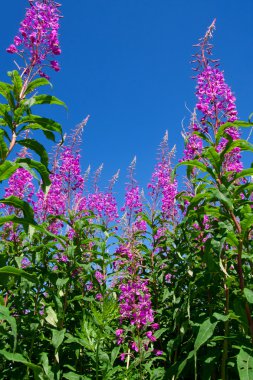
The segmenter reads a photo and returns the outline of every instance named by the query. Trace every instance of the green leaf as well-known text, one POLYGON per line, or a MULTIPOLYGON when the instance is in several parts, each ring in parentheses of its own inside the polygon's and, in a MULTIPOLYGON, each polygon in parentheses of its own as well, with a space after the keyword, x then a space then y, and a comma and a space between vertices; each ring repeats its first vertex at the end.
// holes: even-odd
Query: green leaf
POLYGON ((194 344, 194 351, 196 352, 203 344, 207 342, 207 340, 211 338, 214 332, 216 326, 218 322, 211 323, 210 318, 209 318, 203 322, 200 326, 198 334, 194 344))
POLYGON ((227 321, 230 319, 230 315, 228 314, 229 315, 225 315, 218 313, 215 312, 213 315, 218 321, 226 322, 227 321))
POLYGON ((20 99, 20 95, 22 88, 23 84, 22 79, 19 74, 17 70, 15 70, 11 72, 10 76, 12 80, 13 84, 13 92, 16 100, 19 101, 20 99))
POLYGON ((5 266, 5 267, 0 268, 0 273, 2 274, 6 274, 10 276, 20 276, 25 278, 31 282, 35 283, 39 282, 38 281, 37 277, 33 275, 28 273, 22 269, 20 269, 13 267, 9 266, 5 266))
POLYGON ((8 152, 8 148, 4 140, 4 136, 5 136, 4 130, 0 129, 0 158, 2 161, 6 159, 5 158, 8 152))
POLYGON ((0 203, 6 204, 13 207, 18 208, 22 210, 25 218, 34 222, 34 213, 32 207, 26 202, 22 200, 15 196, 8 196, 10 197, 0 199, 0 203))
POLYGON ((16 349, 17 341, 17 328, 16 319, 10 315, 10 312, 8 308, 4 306, 0 305, 0 320, 5 320, 10 324, 12 332, 12 334, 14 337, 14 344, 13 351, 17 350, 16 349))
POLYGON ((47 322, 55 327, 57 327, 58 320, 57 316, 55 312, 50 305, 46 310, 47 314, 46 318, 45 318, 47 322))
POLYGON ((4 82, 0 82, 0 94, 8 100, 9 99, 9 95, 12 89, 12 85, 9 84, 4 82))
POLYGON ((27 125, 23 127, 19 130, 19 134, 22 130, 31 129, 43 129, 49 131, 60 133, 62 136, 62 129, 60 124, 51 119, 38 116, 39 115, 30 115, 22 118, 19 125, 27 123, 27 125), (37 127, 36 128, 31 126, 35 125, 37 127))
MULTIPOLYGON (((39 228, 34 220, 32 220, 24 218, 18 218, 14 213, 13 215, 9 215, 2 217, 0 217, 0 225, 2 225, 6 223, 12 222, 14 223, 23 225, 26 228, 30 225, 36 226, 39 230, 39 228)), ((45 233, 49 234, 46 232, 45 232, 45 233)), ((51 235, 52 234, 48 235, 51 236, 51 235)))
POLYGON ((63 374, 63 378, 70 380, 81 380, 85 379, 85 378, 73 372, 69 372, 65 374, 63 374))
POLYGON ((211 176, 211 177, 215 178, 215 176, 211 168, 207 166, 201 162, 195 159, 196 160, 189 160, 181 162, 175 166, 175 170, 180 166, 185 166, 192 167, 196 168, 205 173, 209 173, 211 176))
MULTIPOLYGON (((16 353, 11 353, 5 350, 0 350, 0 354, 4 356, 7 360, 14 362, 18 362, 23 364, 34 371, 34 374, 38 376, 38 375, 43 373, 43 369, 41 367, 30 362, 24 357, 20 354, 16 353)), ((38 379, 38 377, 35 378, 38 379)))
POLYGON ((231 211, 233 210, 233 202, 227 197, 217 189, 210 189, 210 191, 214 197, 215 199, 213 200, 218 200, 231 211))
POLYGON ((211 146, 204 150, 203 156, 208 158, 210 162, 215 169, 218 174, 220 173, 221 164, 220 161, 220 156, 218 152, 217 152, 213 146, 211 146))
POLYGON ((41 163, 47 167, 49 161, 47 152, 43 145, 41 144, 37 141, 33 139, 26 139, 24 140, 20 140, 16 141, 17 143, 18 144, 30 149, 40 156, 41 163))
POLYGON ((226 239, 227 243, 231 245, 232 246, 238 247, 239 243, 239 242, 235 233, 233 232, 228 232, 226 236, 226 239))
POLYGON ((34 104, 53 104, 62 106, 66 108, 67 110, 67 107, 65 103, 56 97, 54 96, 41 94, 41 95, 34 96, 35 102, 34 104))
POLYGON ((242 121, 237 120, 239 121, 229 122, 225 123, 220 126, 218 131, 215 137, 216 137, 216 143, 219 142, 220 138, 223 137, 224 131, 228 128, 233 127, 237 128, 242 127, 247 127, 245 128, 252 127, 253 125, 253 123, 242 121))
POLYGON ((253 144, 250 143, 244 140, 235 140, 233 141, 227 145, 227 149, 226 147, 223 152, 226 153, 230 152, 231 151, 235 148, 239 147, 241 150, 245 151, 249 151, 253 152, 253 144))
POLYGON ((243 291, 246 298, 249 303, 253 304, 253 291, 247 288, 243 288, 245 289, 243 291))
POLYGON ((235 126, 249 128, 247 127, 252 127, 253 125, 253 123, 251 122, 247 122, 239 120, 237 120, 233 122, 232 125, 235 126))
POLYGON ((7 179, 18 169, 19 165, 18 165, 15 163, 5 160, 0 166, 0 182, 7 179))
POLYGON ((244 217, 241 222, 242 234, 247 234, 250 228, 251 230, 252 228, 253 214, 251 213, 246 213, 245 212, 244 217))
POLYGON ((115 361, 117 358, 119 354, 120 350, 120 346, 115 346, 117 347, 114 347, 111 353, 111 365, 113 366, 115 361))
POLYGON ((48 355, 46 352, 42 352, 40 356, 40 362, 42 365, 46 375, 49 377, 47 378, 45 379, 47 380, 54 380, 54 375, 51 369, 52 368, 49 364, 48 355))
POLYGON ((237 356, 237 367, 239 374, 240 380, 252 380, 253 378, 253 355, 252 350, 247 350, 249 349, 242 347, 244 348, 241 348, 239 353, 237 356))
POLYGON ((236 180, 243 177, 252 176, 253 174, 253 168, 247 168, 249 169, 245 169, 240 172, 236 173, 233 179, 234 182, 236 180))
POLYGON ((26 89, 25 94, 26 95, 30 93, 39 87, 46 85, 50 85, 52 87, 51 83, 45 78, 38 78, 33 81, 29 83, 26 89))
POLYGON ((65 331, 67 330, 63 329, 61 330, 51 330, 52 332, 52 344, 57 351, 58 348, 62 343, 64 339, 65 331))

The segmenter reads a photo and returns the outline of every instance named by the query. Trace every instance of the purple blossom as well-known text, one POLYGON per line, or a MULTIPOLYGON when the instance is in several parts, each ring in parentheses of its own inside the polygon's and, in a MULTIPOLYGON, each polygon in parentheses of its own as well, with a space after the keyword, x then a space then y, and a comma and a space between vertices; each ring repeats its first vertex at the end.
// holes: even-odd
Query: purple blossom
POLYGON ((118 337, 120 337, 124 332, 124 330, 122 329, 118 329, 115 331, 115 335, 118 337))
MULTIPOLYGON (((112 222, 117 220, 118 216, 117 205, 116 200, 112 194, 113 193, 105 193, 98 191, 92 194, 88 194, 88 196, 85 203, 85 208, 91 211, 98 217, 105 220, 105 222, 112 222)), ((79 211, 81 211, 81 203, 78 208, 79 211)))
POLYGON ((100 285, 105 281, 105 277, 104 274, 97 270, 95 273, 95 278, 96 278, 100 285))
MULTIPOLYGON (((193 69, 198 71, 197 78, 196 94, 197 100, 196 108, 199 112, 201 116, 200 124, 198 126, 197 119, 196 110, 193 112, 192 119, 188 132, 183 135, 185 140, 185 147, 183 159, 181 161, 189 160, 200 157, 203 149, 203 140, 194 131, 198 131, 206 135, 210 140, 212 132, 215 138, 221 125, 227 122, 234 122, 238 117, 235 102, 236 99, 230 88, 225 81, 224 74, 218 67, 217 61, 210 58, 212 54, 212 45, 208 42, 212 36, 212 32, 215 27, 215 20, 208 29, 206 35, 202 38, 197 46, 201 49, 196 55, 197 68, 193 69)), ((242 170, 240 148, 236 148, 225 154, 225 159, 223 165, 223 172, 231 171, 236 172, 242 170)), ((233 127, 228 127, 226 133, 234 140, 240 139, 240 135, 237 129, 233 127)), ((215 150, 222 152, 225 148, 228 141, 226 138, 222 138, 215 150)))
POLYGON ((156 341, 156 337, 154 336, 152 331, 147 331, 146 334, 147 338, 151 341, 153 342, 156 341))
POLYGON ((30 260, 28 258, 24 257, 23 257, 21 261, 21 268, 24 269, 30 266, 31 264, 30 260))
POLYGON ((198 102, 196 106, 198 110, 202 112, 203 116, 203 121, 210 120, 218 120, 216 119, 232 122, 237 119, 237 112, 235 104, 235 97, 232 93, 231 89, 225 82, 224 76, 223 72, 216 67, 212 67, 209 65, 198 74, 197 79, 196 95, 198 100, 198 102))
POLYGON ((128 216, 129 215, 133 212, 137 214, 138 213, 142 212, 142 205, 140 193, 140 190, 138 186, 133 186, 135 187, 128 186, 126 191, 125 198, 125 203, 123 207, 122 206, 121 211, 127 211, 128 216))
POLYGON ((137 346, 136 342, 132 342, 130 345, 131 349, 135 351, 136 352, 140 351, 139 350, 138 345, 137 346))
POLYGON ((164 352, 161 350, 154 349, 153 351, 155 355, 155 356, 159 356, 163 355, 164 352))
POLYGON ((147 284, 148 282, 139 278, 134 279, 136 280, 130 280, 126 283, 120 284, 119 288, 120 290, 119 303, 120 301, 120 322, 123 323, 123 321, 129 321, 131 325, 135 325, 139 329, 154 322, 154 313, 152 309, 151 298, 147 284))
POLYGON ((202 152, 203 148, 203 144, 202 139, 198 136, 194 134, 188 138, 184 152, 184 155, 182 161, 191 160, 195 158, 196 156, 200 156, 202 152))
MULTIPOLYGON (((44 63, 52 56, 59 55, 61 51, 58 38, 59 22, 60 13, 59 9, 60 5, 53 0, 46 2, 39 0, 38 1, 30 0, 30 8, 27 9, 24 20, 20 24, 19 33, 14 38, 14 44, 12 44, 7 48, 7 52, 11 53, 15 53, 21 56, 26 60, 28 55, 29 65, 24 71, 29 75, 34 68, 41 68, 44 63)), ((51 66, 56 72, 60 69, 57 61, 51 60, 51 66)), ((44 76, 41 70, 39 72, 41 76, 44 76)))
POLYGON ((8 182, 8 186, 5 190, 5 197, 14 196, 15 196, 30 203, 34 194, 35 188, 32 181, 33 181, 33 177, 28 171, 23 168, 18 168, 15 172, 9 179, 8 182))
POLYGON ((171 164, 172 157, 174 156, 174 148, 169 152, 168 145, 168 133, 167 130, 160 145, 160 154, 159 160, 156 166, 152 175, 151 182, 147 185, 150 190, 150 195, 153 199, 154 205, 153 207, 157 207, 156 203, 161 199, 162 207, 162 211, 164 218, 169 219, 174 218, 176 214, 175 199, 177 192, 177 183, 176 179, 171 178, 172 171, 171 164))

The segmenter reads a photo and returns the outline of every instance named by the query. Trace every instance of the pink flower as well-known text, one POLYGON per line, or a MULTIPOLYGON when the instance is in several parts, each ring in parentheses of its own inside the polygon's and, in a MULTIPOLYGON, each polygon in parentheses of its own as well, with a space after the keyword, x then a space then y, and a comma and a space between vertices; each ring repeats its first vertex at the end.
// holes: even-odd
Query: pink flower
POLYGON ((124 332, 124 330, 122 329, 117 329, 115 332, 115 333, 117 337, 121 336, 124 332))
POLYGON ((49 62, 51 63, 50 64, 53 69, 57 72, 60 71, 60 67, 58 62, 54 60, 49 62))
POLYGON ((130 346, 134 351, 138 352, 139 350, 137 345, 136 342, 132 342, 130 345, 130 346))
POLYGON ((148 331, 147 330, 146 335, 150 341, 154 342, 155 340, 156 342, 156 337, 154 336, 152 331, 148 331))
POLYGON ((155 355, 155 356, 159 356, 163 355, 164 352, 163 351, 154 349, 153 351, 155 355))
POLYGON ((13 44, 11 44, 6 50, 7 52, 13 54, 18 52, 18 51, 15 45, 13 44))
MULTIPOLYGON (((26 61, 31 61, 28 66, 30 71, 36 67, 40 68, 43 64, 50 56, 59 55, 61 51, 58 38, 59 20, 60 15, 59 8, 60 4, 58 4, 53 0, 45 2, 46 1, 37 0, 39 1, 30 1, 30 8, 27 9, 24 20, 20 24, 19 33, 14 38, 14 43, 6 50, 10 53, 17 53, 26 59, 26 61)), ((55 71, 59 71, 59 64, 55 61, 51 61, 51 66, 55 71)))

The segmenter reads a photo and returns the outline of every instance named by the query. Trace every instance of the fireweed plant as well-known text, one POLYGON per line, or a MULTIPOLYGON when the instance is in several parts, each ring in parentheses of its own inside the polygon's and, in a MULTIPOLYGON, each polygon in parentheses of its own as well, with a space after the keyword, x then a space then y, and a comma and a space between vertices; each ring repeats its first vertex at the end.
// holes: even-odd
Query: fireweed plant
POLYGON ((175 148, 169 150, 167 131, 160 145, 158 161, 146 190, 141 190, 135 178, 136 158, 130 163, 124 205, 118 205, 112 189, 120 173, 114 175, 105 190, 98 186, 102 165, 92 174, 89 167, 84 173, 80 166, 80 149, 83 129, 88 121, 88 117, 68 136, 63 139, 61 126, 53 120, 33 114, 33 106, 43 104, 66 106, 55 96, 38 93, 41 87, 49 84, 47 70, 59 71, 59 65, 55 58, 61 51, 58 38, 60 5, 51 0, 30 1, 19 31, 6 51, 19 57, 18 69, 8 73, 10 82, 0 82, 0 92, 3 102, 0 107, 0 180, 3 185, 1 204, 0 283, 0 379, 130 379, 203 379, 208 380, 253 379, 253 340, 252 229, 253 213, 252 182, 253 168, 243 168, 241 153, 253 150, 252 144, 240 137, 239 127, 250 127, 253 123, 238 121, 234 96, 224 77, 217 60, 213 59, 210 41, 215 27, 214 21, 196 47, 197 51, 194 58, 197 103, 190 120, 188 130, 183 132, 185 150, 179 163, 173 168, 175 148), (46 149, 31 135, 42 133, 56 145, 50 162, 46 149), (180 165, 186 167, 186 177, 179 193, 177 169, 180 165))

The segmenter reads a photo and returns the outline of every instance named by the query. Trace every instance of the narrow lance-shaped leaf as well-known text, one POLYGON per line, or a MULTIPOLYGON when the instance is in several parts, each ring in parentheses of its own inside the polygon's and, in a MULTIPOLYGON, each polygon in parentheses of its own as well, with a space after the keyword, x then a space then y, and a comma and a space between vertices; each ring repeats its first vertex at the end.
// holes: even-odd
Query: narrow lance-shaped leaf
POLYGON ((51 83, 45 78, 38 78, 28 84, 27 89, 26 87, 25 95, 27 95, 39 87, 46 85, 50 85, 52 87, 51 83))
POLYGON ((37 376, 40 374, 43 374, 43 370, 41 367, 30 362, 20 354, 16 353, 11 353, 5 350, 0 350, 0 355, 2 355, 8 360, 14 362, 22 363, 23 364, 34 371, 35 379, 40 379, 42 378, 37 376))
POLYGON ((43 145, 41 144, 37 141, 33 139, 27 139, 23 140, 18 140, 17 143, 18 144, 30 149, 40 156, 41 163, 47 167, 49 161, 47 152, 43 145))
POLYGON ((204 164, 201 162, 197 160, 189 160, 178 163, 175 167, 175 171, 177 167, 184 166, 188 166, 193 167, 200 170, 201 171, 205 173, 209 173, 214 179, 215 177, 215 175, 210 167, 208 167, 204 164))
POLYGON ((56 350, 57 350, 62 343, 64 339, 65 331, 66 331, 65 329, 61 330, 54 330, 56 329, 52 330, 52 344, 56 350))
MULTIPOLYGON (((10 324, 12 332, 12 334, 14 338, 14 342, 13 351, 17 350, 16 349, 17 339, 17 328, 16 319, 10 315, 10 312, 8 308, 4 306, 0 305, 0 320, 5 320, 10 324)), ((0 271, 1 273, 1 268, 0 271)))
POLYGON ((253 304, 253 291, 250 289, 246 288, 245 287, 243 291, 246 298, 249 303, 253 304))
POLYGON ((12 89, 12 85, 9 84, 4 82, 0 82, 0 94, 8 100, 9 94, 12 89))
POLYGON ((6 274, 10 276, 16 276, 25 278, 31 282, 36 283, 38 282, 37 278, 31 274, 21 269, 14 267, 9 266, 5 266, 5 267, 0 268, 0 274, 6 274))
POLYGON ((253 378, 253 351, 243 347, 240 350, 239 354, 237 356, 237 367, 239 374, 239 376, 240 380, 252 380, 253 378))
POLYGON ((29 220, 33 221, 34 215, 34 213, 32 207, 26 202, 22 200, 15 196, 8 196, 10 197, 0 199, 0 203, 6 204, 22 210, 25 218, 26 218, 29 220))
POLYGON ((200 326, 198 334, 194 344, 194 348, 195 352, 205 343, 212 337, 216 326, 218 322, 211 323, 210 318, 209 318, 203 322, 200 326))
POLYGON ((225 130, 228 128, 233 127, 237 128, 242 127, 248 128, 253 126, 253 123, 251 122, 246 122, 237 120, 232 123, 233 122, 228 122, 223 124, 220 126, 218 131, 215 137, 216 137, 216 143, 218 143, 220 139, 223 135, 225 130))
POLYGON ((6 159, 5 158, 8 152, 8 148, 4 140, 5 133, 4 132, 1 128, 0 131, 0 156, 2 161, 6 159))
POLYGON ((41 104, 53 104, 62 106, 66 108, 67 110, 66 104, 62 101, 56 97, 54 96, 43 94, 39 95, 34 96, 34 104, 38 105, 41 104))
POLYGON ((15 70, 11 72, 10 75, 11 78, 13 83, 13 92, 16 100, 19 101, 20 99, 20 95, 23 84, 22 79, 19 74, 17 70, 15 70))

